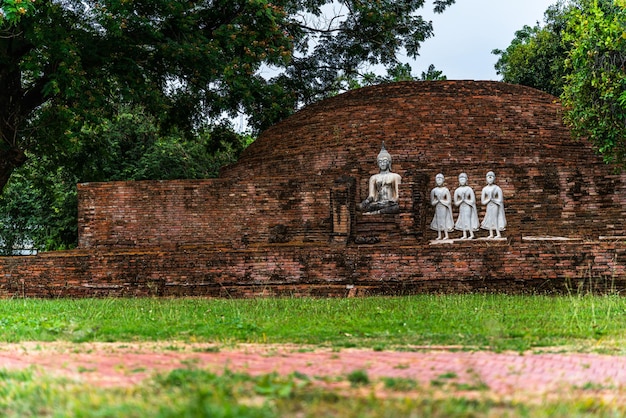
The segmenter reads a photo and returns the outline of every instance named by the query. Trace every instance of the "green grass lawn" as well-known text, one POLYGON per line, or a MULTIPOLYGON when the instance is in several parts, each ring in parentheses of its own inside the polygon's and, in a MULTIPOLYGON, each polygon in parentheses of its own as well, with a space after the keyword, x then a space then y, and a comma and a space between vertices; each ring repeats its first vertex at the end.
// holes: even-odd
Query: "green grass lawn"
MULTIPOLYGON (((626 355, 626 299, 614 295, 590 296, 421 295, 406 297, 380 297, 347 299, 269 298, 243 300, 186 298, 182 299, 114 299, 44 300, 26 299, 0 300, 0 341, 10 342, 33 341, 111 342, 148 341, 205 342, 213 347, 228 346, 242 342, 311 344, 340 350, 344 347, 359 347, 376 350, 411 350, 430 345, 453 345, 460 349, 511 350, 522 351, 531 350, 596 351, 618 355, 626 355)), ((0 416, 167 417, 219 417, 330 416, 363 417, 427 416, 438 417, 463 416, 625 416, 626 408, 607 405, 592 398, 573 399, 538 405, 498 402, 481 397, 463 398, 434 396, 435 388, 420 388, 412 381, 389 380, 382 382, 370 382, 366 374, 345 377, 346 381, 362 387, 369 396, 345 396, 312 384, 313 377, 268 375, 256 377, 239 374, 214 375, 190 366, 150 380, 132 389, 99 389, 64 380, 38 376, 34 371, 4 372, 0 377, 0 416), (375 396, 377 386, 383 384, 399 396, 383 399, 375 396)))
POLYGON ((590 347, 608 352, 624 353, 626 346, 626 298, 615 296, 554 296, 454 295, 419 295, 421 296, 335 299, 287 298, 237 299, 59 299, 55 300, 17 299, 0 301, 0 342, 67 340, 75 342, 98 341, 148 341, 173 340, 222 344, 247 343, 288 343, 311 344, 335 347, 357 347, 400 350, 423 345, 451 345, 473 348, 520 351, 547 346, 565 346, 571 350, 585 350, 590 347))

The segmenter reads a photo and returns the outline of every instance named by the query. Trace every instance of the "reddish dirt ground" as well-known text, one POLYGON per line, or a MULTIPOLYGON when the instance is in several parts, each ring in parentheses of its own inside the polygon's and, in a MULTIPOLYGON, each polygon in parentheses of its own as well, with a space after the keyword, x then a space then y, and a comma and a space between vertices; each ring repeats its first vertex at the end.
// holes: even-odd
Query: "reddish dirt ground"
POLYGON ((218 373, 226 369, 253 375, 275 372, 286 375, 297 371, 312 377, 345 377, 356 370, 364 370, 372 382, 387 377, 414 379, 423 387, 438 388, 447 396, 454 394, 487 396, 504 401, 544 401, 548 399, 569 398, 584 396, 626 406, 626 356, 615 356, 587 353, 560 353, 556 352, 532 353, 496 353, 485 351, 462 351, 446 347, 424 347, 411 351, 377 351, 365 349, 346 349, 336 350, 302 346, 276 345, 241 345, 216 349, 206 344, 170 343, 81 343, 34 343, 0 344, 0 368, 11 370, 32 367, 47 375, 68 377, 83 383, 104 387, 121 387, 138 384, 156 373, 164 373, 177 368, 196 367, 218 373))

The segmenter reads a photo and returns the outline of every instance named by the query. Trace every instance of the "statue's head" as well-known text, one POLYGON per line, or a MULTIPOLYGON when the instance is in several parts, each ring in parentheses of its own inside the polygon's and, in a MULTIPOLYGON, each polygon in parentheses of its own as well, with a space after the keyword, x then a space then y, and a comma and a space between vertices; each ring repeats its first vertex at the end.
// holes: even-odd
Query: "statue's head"
POLYGON ((438 186, 442 186, 444 182, 445 179, 443 174, 440 173, 436 175, 435 179, 438 186))
POLYGON ((465 185, 467 182, 468 177, 466 173, 461 173, 458 178, 461 185, 465 185))
POLYGON ((495 180, 495 174, 493 171, 489 171, 486 175, 486 179, 488 184, 492 184, 495 180))
POLYGON ((392 159, 391 156, 386 149, 383 141, 381 149, 377 157, 377 162, 380 168, 382 162, 386 161, 387 163, 387 167, 390 171, 392 163, 392 159))

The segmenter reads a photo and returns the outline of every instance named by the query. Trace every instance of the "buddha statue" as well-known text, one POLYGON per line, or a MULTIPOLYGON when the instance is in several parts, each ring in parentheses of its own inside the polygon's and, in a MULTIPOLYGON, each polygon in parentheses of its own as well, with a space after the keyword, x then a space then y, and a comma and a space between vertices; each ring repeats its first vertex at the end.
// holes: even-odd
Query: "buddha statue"
POLYGON ((488 238, 501 238, 501 232, 506 229, 507 223, 505 213, 502 189, 494 183, 495 181, 495 175, 493 171, 489 171, 486 176, 487 185, 482 189, 481 198, 481 203, 486 206, 485 215, 481 224, 481 228, 489 231, 489 235, 488 238))
POLYGON ((454 229, 454 225, 452 213, 452 199, 448 188, 444 186, 444 175, 440 173, 436 175, 436 187, 432 189, 430 195, 431 203, 435 210, 434 216, 430 226, 434 230, 438 232, 437 240, 449 240, 449 232, 454 229))
POLYGON ((462 239, 474 239, 474 232, 479 229, 479 221, 475 195, 473 189, 469 186, 467 184, 468 177, 466 173, 461 173, 458 178, 459 186, 454 193, 454 203, 459 209, 458 217, 455 225, 455 229, 463 232, 462 239))
POLYGON ((380 214, 399 213, 399 208, 398 200, 399 194, 399 185, 401 182, 401 176, 391 171, 392 160, 391 156, 385 148, 383 141, 381 150, 377 158, 377 162, 380 172, 370 177, 369 182, 369 192, 368 196, 362 203, 358 205, 359 210, 367 214, 380 214))

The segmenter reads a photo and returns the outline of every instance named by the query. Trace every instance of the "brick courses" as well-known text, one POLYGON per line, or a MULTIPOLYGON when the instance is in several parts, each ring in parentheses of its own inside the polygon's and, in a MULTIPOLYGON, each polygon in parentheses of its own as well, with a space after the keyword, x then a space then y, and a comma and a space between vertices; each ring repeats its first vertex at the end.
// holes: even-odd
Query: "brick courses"
POLYGON ((356 90, 312 105, 264 132, 246 151, 238 163, 224 169, 219 179, 96 183, 79 185, 79 250, 33 256, 0 258, 0 296, 167 296, 178 295, 245 296, 269 294, 336 296, 430 292, 561 292, 583 286, 594 291, 623 290, 626 283, 623 258, 626 251, 625 227, 626 177, 604 164, 585 141, 574 142, 560 119, 561 108, 554 97, 530 88, 494 82, 449 81, 398 83, 356 90), (437 173, 442 172, 452 193, 459 173, 466 172, 478 198, 488 170, 495 170, 497 184, 503 189, 508 223, 505 241, 477 241, 435 245, 429 243, 437 234, 427 229, 433 214, 427 198, 437 173), (354 208, 367 194, 367 181, 378 169, 374 163, 383 139, 393 158, 393 170, 403 177, 399 215, 361 215, 354 208))
POLYGON ((626 288, 626 245, 622 242, 545 241, 516 243, 477 241, 458 244, 427 246, 385 246, 379 245, 347 246, 327 244, 311 245, 278 244, 237 249, 206 246, 193 246, 167 250, 156 247, 148 250, 118 249, 113 250, 95 249, 46 254, 35 257, 0 257, 0 297, 180 296, 245 297, 266 295, 299 296, 343 296, 383 294, 495 292, 512 293, 561 293, 570 291, 619 292, 626 288))
POLYGON ((422 243, 432 237, 427 228, 433 213, 428 198, 436 173, 443 172, 451 192, 458 184, 457 175, 465 171, 478 197, 484 184, 486 171, 493 170, 505 195, 509 237, 552 235, 593 239, 603 236, 625 236, 626 176, 617 175, 594 154, 587 142, 574 142, 560 118, 561 107, 553 96, 525 87, 494 82, 437 82, 398 83, 352 91, 308 107, 266 131, 246 151, 238 163, 225 169, 220 180, 92 184, 79 186, 80 210, 80 247, 161 245, 199 243, 225 243, 236 246, 240 241, 267 243, 269 235, 283 231, 277 239, 287 242, 326 242, 331 227, 330 192, 338 184, 354 181, 354 201, 366 198, 368 177, 377 172, 375 160, 384 139, 393 158, 393 171, 402 175, 401 200, 400 235, 391 238, 402 239, 411 234, 422 243))

